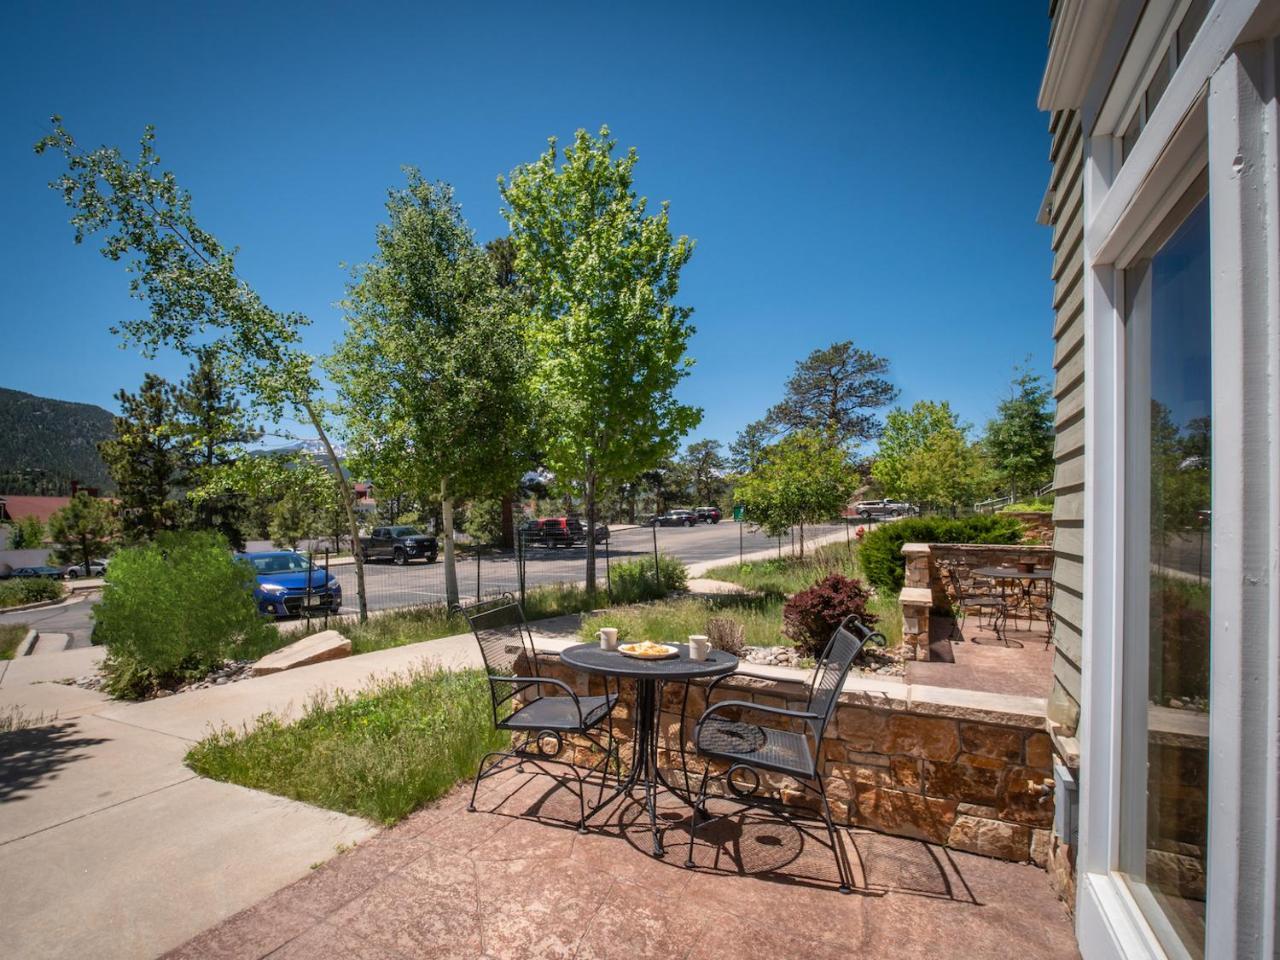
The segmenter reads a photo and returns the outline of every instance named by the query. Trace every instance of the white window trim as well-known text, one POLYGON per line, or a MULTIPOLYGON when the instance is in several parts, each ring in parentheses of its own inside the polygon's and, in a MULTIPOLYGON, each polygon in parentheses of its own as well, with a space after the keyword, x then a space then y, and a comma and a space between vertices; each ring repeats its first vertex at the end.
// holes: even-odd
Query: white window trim
POLYGON ((1255 14, 1256 3, 1216 3, 1123 167, 1110 130, 1086 140, 1084 181, 1086 405, 1085 474, 1085 643, 1081 716, 1082 770, 1077 935, 1084 958, 1168 956, 1117 869, 1119 858, 1123 604, 1119 592, 1123 571, 1125 409, 1123 269, 1210 160, 1214 380, 1213 671, 1211 683, 1211 794, 1206 955, 1210 957, 1275 957, 1280 797, 1280 473, 1280 206, 1277 201, 1276 64, 1280 42, 1231 52, 1255 14), (1258 99, 1255 82, 1264 69, 1271 99, 1258 99), (1251 631, 1248 643, 1236 642, 1243 628, 1251 631), (1238 509, 1223 509, 1233 497, 1238 509))

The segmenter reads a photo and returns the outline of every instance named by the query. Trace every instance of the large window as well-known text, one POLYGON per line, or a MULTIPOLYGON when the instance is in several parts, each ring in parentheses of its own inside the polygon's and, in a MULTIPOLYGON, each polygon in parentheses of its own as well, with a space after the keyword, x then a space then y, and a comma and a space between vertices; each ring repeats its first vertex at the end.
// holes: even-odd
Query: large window
POLYGON ((1203 956, 1208 820, 1210 613, 1211 340, 1208 200, 1193 195, 1183 204, 1149 256, 1126 271, 1126 415, 1123 738, 1119 864, 1141 909, 1171 955, 1203 956))

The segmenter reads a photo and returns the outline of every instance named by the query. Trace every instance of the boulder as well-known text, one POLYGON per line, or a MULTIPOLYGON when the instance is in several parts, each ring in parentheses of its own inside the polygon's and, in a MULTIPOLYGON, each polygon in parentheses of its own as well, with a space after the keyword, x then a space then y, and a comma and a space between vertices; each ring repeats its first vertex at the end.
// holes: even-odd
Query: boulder
POLYGON ((263 657, 254 664, 250 670, 251 676, 260 676, 331 660, 344 658, 351 655, 351 642, 336 630, 326 630, 298 640, 263 657))

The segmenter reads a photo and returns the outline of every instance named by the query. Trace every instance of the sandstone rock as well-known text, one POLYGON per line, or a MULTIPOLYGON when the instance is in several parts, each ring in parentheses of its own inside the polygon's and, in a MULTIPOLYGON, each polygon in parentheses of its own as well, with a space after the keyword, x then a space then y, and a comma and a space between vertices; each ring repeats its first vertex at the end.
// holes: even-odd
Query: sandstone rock
POLYGON ((325 661, 344 658, 351 655, 351 642, 335 630, 327 630, 301 639, 269 654, 256 662, 250 671, 253 676, 261 676, 325 661))
POLYGON ((999 758, 1015 764, 1023 760, 1023 731, 986 724, 962 723, 960 727, 961 746, 964 752, 989 757, 999 758))
POLYGON ((1028 766, 1045 771, 1051 771, 1053 763, 1053 752, 1051 739, 1047 733, 1034 733, 1027 739, 1026 748, 1026 762, 1028 766))
POLYGON ((841 705, 837 711, 836 725, 839 738, 848 745, 850 749, 868 751, 874 750, 881 736, 885 721, 885 714, 865 708, 841 705))
POLYGON ((858 823, 887 833, 939 843, 945 843, 956 819, 956 801, 923 796, 919 794, 856 784, 855 797, 858 823))
POLYGON ((908 757, 892 757, 890 767, 894 783, 898 788, 916 792, 921 788, 922 780, 919 760, 908 757))
POLYGON ((1052 831, 1041 829, 1032 830, 1030 854, 1031 860, 1039 866, 1045 869, 1049 864, 1052 841, 1052 831))
POLYGON ((933 760, 951 761, 959 754, 960 745, 957 724, 952 720, 941 718, 931 718, 905 714, 894 714, 887 719, 879 746, 880 751, 889 754, 905 754, 933 760))
POLYGON ((957 816, 946 844, 953 848, 1009 861, 1024 861, 1030 858, 1031 830, 1025 826, 1007 823, 1002 821, 968 816, 957 816))
POLYGON ((1005 782, 997 806, 1001 818, 1018 823, 1041 827, 1049 827, 1053 820, 1054 805, 1051 787, 1047 794, 1042 771, 1028 767, 1015 765, 1008 768, 1005 782))
POLYGON ((931 796, 944 797, 968 803, 991 805, 996 803, 1000 781, 1000 770, 963 762, 925 761, 925 792, 931 796))

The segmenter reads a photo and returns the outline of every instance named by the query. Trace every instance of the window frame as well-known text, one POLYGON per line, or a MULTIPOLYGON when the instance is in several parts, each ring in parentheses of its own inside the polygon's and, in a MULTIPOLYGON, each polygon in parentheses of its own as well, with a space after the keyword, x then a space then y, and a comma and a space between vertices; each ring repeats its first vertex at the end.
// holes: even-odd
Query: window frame
MULTIPOLYGON (((1280 791, 1280 604, 1273 581, 1256 574, 1276 571, 1280 545, 1280 464, 1259 462, 1258 448, 1268 440, 1280 450, 1280 318, 1280 206, 1277 202, 1277 78, 1280 39, 1255 40, 1260 3, 1219 1, 1210 9, 1133 148, 1122 161, 1114 127, 1128 110, 1098 126, 1099 105, 1120 93, 1111 81, 1119 72, 1099 72, 1081 110, 1086 132, 1084 181, 1085 335, 1085 599, 1081 727, 1080 849, 1077 864, 1077 937, 1084 957, 1171 957, 1152 924, 1161 915, 1145 911, 1120 869, 1124 702, 1135 686, 1125 674, 1123 575, 1125 568, 1126 488, 1126 366, 1124 270, 1140 258, 1192 184, 1207 171, 1210 200, 1213 420, 1225 428, 1213 434, 1212 622, 1210 808, 1205 955, 1270 957, 1276 951, 1280 791), (1262 634, 1258 642, 1241 643, 1240 633, 1247 622, 1262 634)), ((1134 78, 1124 104, 1139 104, 1150 82, 1146 69, 1129 71, 1134 78)))

